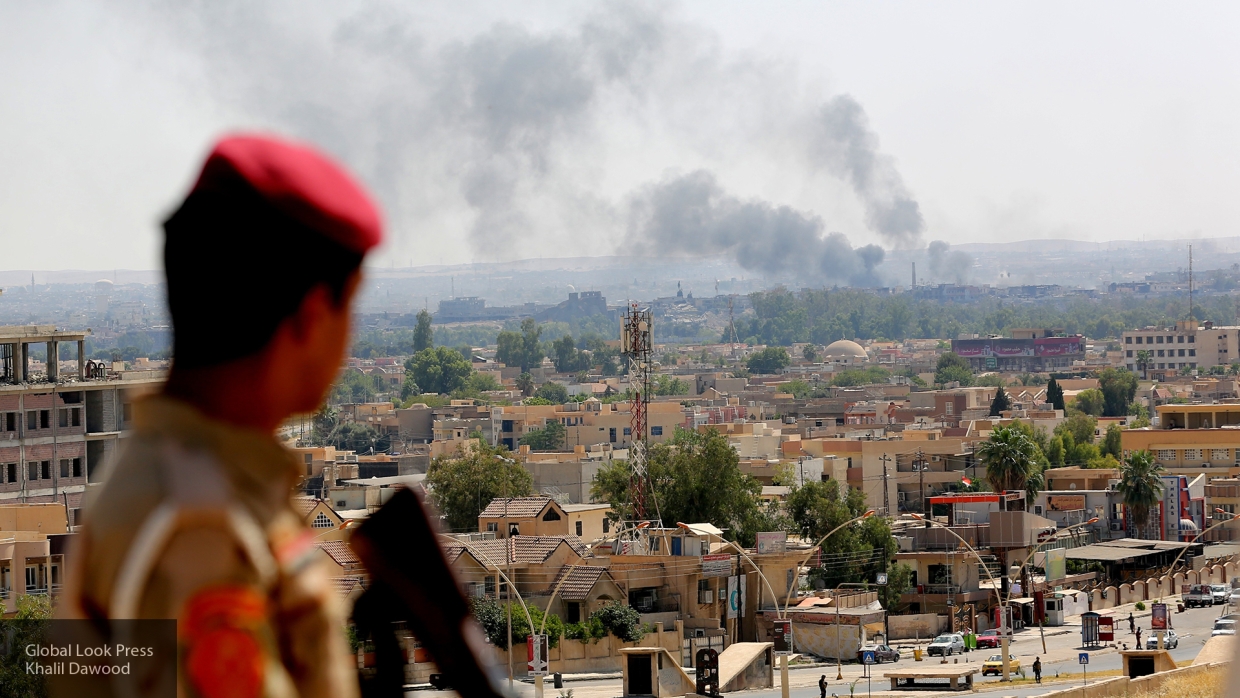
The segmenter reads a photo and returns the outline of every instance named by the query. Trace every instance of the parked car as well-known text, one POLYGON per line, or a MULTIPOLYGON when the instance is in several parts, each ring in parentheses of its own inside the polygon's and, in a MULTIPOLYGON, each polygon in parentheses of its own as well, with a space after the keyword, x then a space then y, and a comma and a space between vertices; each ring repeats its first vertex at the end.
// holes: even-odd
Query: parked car
POLYGON ((1231 589, 1229 585, 1225 584, 1214 584, 1209 586, 1214 599, 1214 604, 1217 605, 1227 603, 1231 589))
POLYGON ((947 656, 964 652, 964 642, 962 634, 945 634, 937 637, 927 648, 927 655, 932 656, 938 655, 947 656))
MULTIPOLYGON (((1166 629, 1164 639, 1164 649, 1174 649, 1178 647, 1178 637, 1173 629, 1166 629)), ((1157 637, 1155 631, 1151 631, 1149 636, 1146 641, 1146 650, 1152 650, 1157 649, 1158 643, 1157 637)))
POLYGON ((859 663, 863 661, 863 653, 867 651, 873 651, 875 655, 875 659, 877 663, 892 662, 898 662, 900 657, 898 650, 885 645, 868 645, 857 651, 857 660, 859 663))
MULTIPOLYGON (((990 656, 983 664, 982 676, 985 676, 990 674, 1001 675, 1003 670, 1002 659, 1002 654, 996 654, 990 656)), ((1020 669, 1020 661, 1010 654, 1008 660, 1009 673, 1017 673, 1020 669)))
POLYGON ((1192 608, 1194 607, 1211 606, 1214 602, 1213 592, 1208 585, 1199 584, 1195 584, 1190 586, 1188 591, 1182 595, 1182 600, 1186 607, 1192 608))
POLYGON ((976 638, 976 643, 978 648, 998 648, 1001 644, 1001 637, 998 629, 991 629, 978 634, 976 638))
POLYGON ((1236 635, 1237 621, 1229 619, 1220 619, 1215 621, 1211 636, 1228 635, 1236 635))
POLYGON ((1233 605, 1240 604, 1240 589, 1232 589, 1229 595, 1228 602, 1233 605))

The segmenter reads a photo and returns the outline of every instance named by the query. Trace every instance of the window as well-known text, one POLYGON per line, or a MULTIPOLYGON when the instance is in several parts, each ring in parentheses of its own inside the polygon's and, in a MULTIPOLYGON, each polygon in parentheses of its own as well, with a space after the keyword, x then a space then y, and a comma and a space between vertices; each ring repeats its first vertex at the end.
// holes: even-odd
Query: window
POLYGON ((1156 343, 1160 344, 1164 343, 1164 339, 1161 335, 1156 338, 1156 343))
POLYGON ((579 537, 583 535, 583 521, 579 520, 575 522, 575 534, 579 537))
POLYGON ((1182 349, 1178 349, 1178 356, 1183 357, 1185 356, 1185 349, 1181 348, 1182 349))
POLYGON ((70 463, 69 459, 60 459, 59 466, 59 478, 68 478, 70 470, 70 463))
POLYGON ((1165 354, 1164 350, 1157 350, 1157 356, 1159 357, 1163 357, 1166 355, 1165 354))
POLYGON ((623 435, 626 436, 631 436, 631 427, 623 427, 623 435))
POLYGON ((1182 335, 1179 336, 1177 336, 1177 343, 1184 343, 1186 338, 1182 335))
POLYGON ((336 503, 337 508, 339 508, 343 509, 347 504, 346 500, 337 500, 336 503))
POLYGON ((73 408, 70 410, 71 414, 71 427, 78 427, 82 426, 81 417, 81 408, 73 408))
POLYGON ((45 460, 40 462, 41 479, 51 479, 50 461, 45 460))
MULTIPOLYGON (((610 518, 603 518, 603 533, 605 534, 610 532, 611 522, 610 518)), ((1238 460, 1240 460, 1240 456, 1238 456, 1238 460)), ((1240 453, 1240 451, 1237 452, 1240 453)))
POLYGON ((38 415, 37 411, 27 411, 27 430, 34 430, 38 429, 38 415))
POLYGON ((1227 449, 1210 449, 1210 462, 1222 462, 1228 460, 1228 453, 1227 449))
POLYGON ((1127 358, 1132 358, 1133 356, 1133 350, 1127 350, 1126 355, 1127 358))
POLYGON ((28 463, 28 481, 38 481, 38 463, 33 461, 28 463))
POLYGON ((72 477, 76 478, 82 476, 82 459, 80 457, 72 459, 72 477))
POLYGON ((652 436, 663 436, 663 426, 651 426, 650 430, 652 436))
POLYGON ((1195 335, 1190 335, 1188 338, 1188 342, 1190 343, 1194 343, 1195 341, 1195 335))
POLYGON ((542 518, 543 522, 556 521, 561 520, 561 517, 557 510, 553 507, 548 509, 546 513, 542 518))
POLYGON ((40 428, 45 429, 50 428, 50 424, 51 410, 40 410, 39 414, 40 420, 40 428))
POLYGON ((486 525, 486 532, 498 532, 498 522, 488 522, 486 525))
POLYGON ((5 430, 11 432, 17 430, 16 420, 17 422, 17 413, 15 412, 9 412, 5 414, 4 420, 5 430))
POLYGON ((496 593, 496 576, 486 576, 484 579, 484 594, 489 598, 494 597, 496 593))
POLYGON ((63 408, 58 410, 58 428, 67 428, 69 425, 69 410, 63 408))
POLYGON ((322 512, 319 512, 314 519, 312 523, 312 527, 317 529, 332 528, 334 524, 329 517, 322 512))
POLYGON ((1167 462, 1174 462, 1176 459, 1176 451, 1171 449, 1161 449, 1154 452, 1157 461, 1166 463, 1167 462))
POLYGON ((304 454, 304 460, 305 464, 311 464, 313 460, 313 454, 309 453, 305 453, 307 454, 304 454))
POLYGON ((520 535, 520 529, 518 523, 509 523, 508 530, 508 536, 516 536, 520 535))
POLYGON ((1141 344, 1143 343, 1143 339, 1141 336, 1137 336, 1136 339, 1136 344, 1141 344))
POLYGON ((617 439, 617 431, 614 427, 609 429, 609 440, 611 443, 615 443, 617 439))
POLYGON ((1130 336, 1126 336, 1125 339, 1125 343, 1128 344, 1132 344, 1133 342, 1132 337, 1130 336))
POLYGON ((1166 343, 1170 344, 1175 342, 1173 336, 1167 336, 1166 339, 1166 343))
POLYGON ((568 602, 566 605, 566 623, 579 623, 581 620, 581 604, 578 602, 568 602))
POLYGON ((8 463, 7 466, 7 483, 17 483, 17 463, 8 463))
POLYGON ((1188 356, 1193 357, 1195 357, 1195 349, 1190 348, 1188 351, 1188 356))
POLYGON ((1158 369, 1164 369, 1166 368, 1166 364, 1164 363, 1158 363, 1158 369))
POLYGON ((1184 449, 1184 461, 1197 461, 1201 460, 1201 449, 1184 449))

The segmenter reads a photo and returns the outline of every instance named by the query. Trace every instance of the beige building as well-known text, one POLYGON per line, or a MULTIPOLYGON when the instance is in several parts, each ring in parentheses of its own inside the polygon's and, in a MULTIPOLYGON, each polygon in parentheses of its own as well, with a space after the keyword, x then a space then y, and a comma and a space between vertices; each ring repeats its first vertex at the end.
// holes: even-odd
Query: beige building
MULTIPOLYGON (((581 403, 572 402, 562 405, 525 405, 499 406, 492 408, 492 429, 499 443, 513 450, 517 449, 520 439, 532 430, 544 428, 549 421, 557 421, 565 427, 566 448, 608 444, 618 449, 627 448, 633 441, 630 429, 632 415, 629 402, 620 402, 607 404, 591 398, 581 403)), ((677 402, 656 402, 648 405, 649 440, 653 443, 661 443, 671 439, 676 429, 684 420, 683 407, 677 402)))
POLYGON ((1227 365, 1240 360, 1240 326, 1215 326, 1209 322, 1200 325, 1195 321, 1180 321, 1172 328, 1157 328, 1151 327, 1124 332, 1122 337, 1125 365, 1129 370, 1140 373, 1142 369, 1137 363, 1137 351, 1151 351, 1150 365, 1145 368, 1150 377, 1172 374, 1183 368, 1209 369, 1214 366, 1227 365))
POLYGON ((1234 427, 1240 424, 1240 404, 1178 405, 1169 404, 1156 407, 1158 428, 1123 430, 1121 442, 1125 458, 1134 451, 1147 450, 1153 455, 1155 462, 1163 466, 1168 474, 1193 476, 1204 473, 1208 477, 1233 477, 1240 474, 1240 430, 1234 427))

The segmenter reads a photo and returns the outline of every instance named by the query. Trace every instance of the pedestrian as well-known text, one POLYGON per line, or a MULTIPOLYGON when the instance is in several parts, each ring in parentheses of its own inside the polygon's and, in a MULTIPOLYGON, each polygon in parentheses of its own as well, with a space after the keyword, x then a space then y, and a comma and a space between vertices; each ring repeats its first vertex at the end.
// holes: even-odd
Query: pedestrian
POLYGON ((90 520, 79 535, 60 615, 104 622, 114 619, 176 619, 178 658, 163 665, 159 685, 174 685, 181 696, 358 696, 358 675, 343 631, 344 617, 329 571, 314 560, 315 536, 289 497, 307 467, 276 438, 276 431, 290 416, 315 413, 335 380, 349 341, 354 298, 361 280, 363 258, 383 238, 380 214, 368 195, 338 165, 308 146, 267 136, 237 135, 218 141, 186 199, 164 224, 167 307, 175 330, 173 364, 162 392, 134 401, 134 432, 89 506, 90 520))
POLYGON ((818 686, 820 690, 820 698, 826 698, 827 686, 827 679, 825 674, 820 677, 818 682, 818 686))
POLYGON ((1133 615, 1130 611, 1130 614, 1128 618, 1128 622, 1130 627, 1130 634, 1135 634, 1135 620, 1133 615))
POLYGON ((1139 627, 1136 630, 1136 645, 1135 649, 1139 650, 1142 649, 1141 637, 1142 631, 1139 627))
POLYGON ((1039 684, 1041 683, 1041 679, 1042 665, 1040 661, 1040 657, 1036 657, 1034 662, 1032 666, 1035 678, 1035 682, 1039 684))

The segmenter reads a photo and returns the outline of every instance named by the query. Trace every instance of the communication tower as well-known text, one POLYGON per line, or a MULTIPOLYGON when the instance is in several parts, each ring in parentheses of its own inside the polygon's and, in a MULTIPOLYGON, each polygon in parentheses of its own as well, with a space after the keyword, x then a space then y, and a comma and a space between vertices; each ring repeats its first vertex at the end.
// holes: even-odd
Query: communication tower
POLYGON ((647 499, 653 497, 649 482, 647 467, 648 433, 648 403, 651 390, 650 375, 653 351, 653 333, 652 312, 632 303, 621 318, 621 352, 629 361, 629 381, 631 396, 631 443, 629 457, 631 472, 630 484, 633 506, 632 516, 635 522, 647 520, 647 499))

